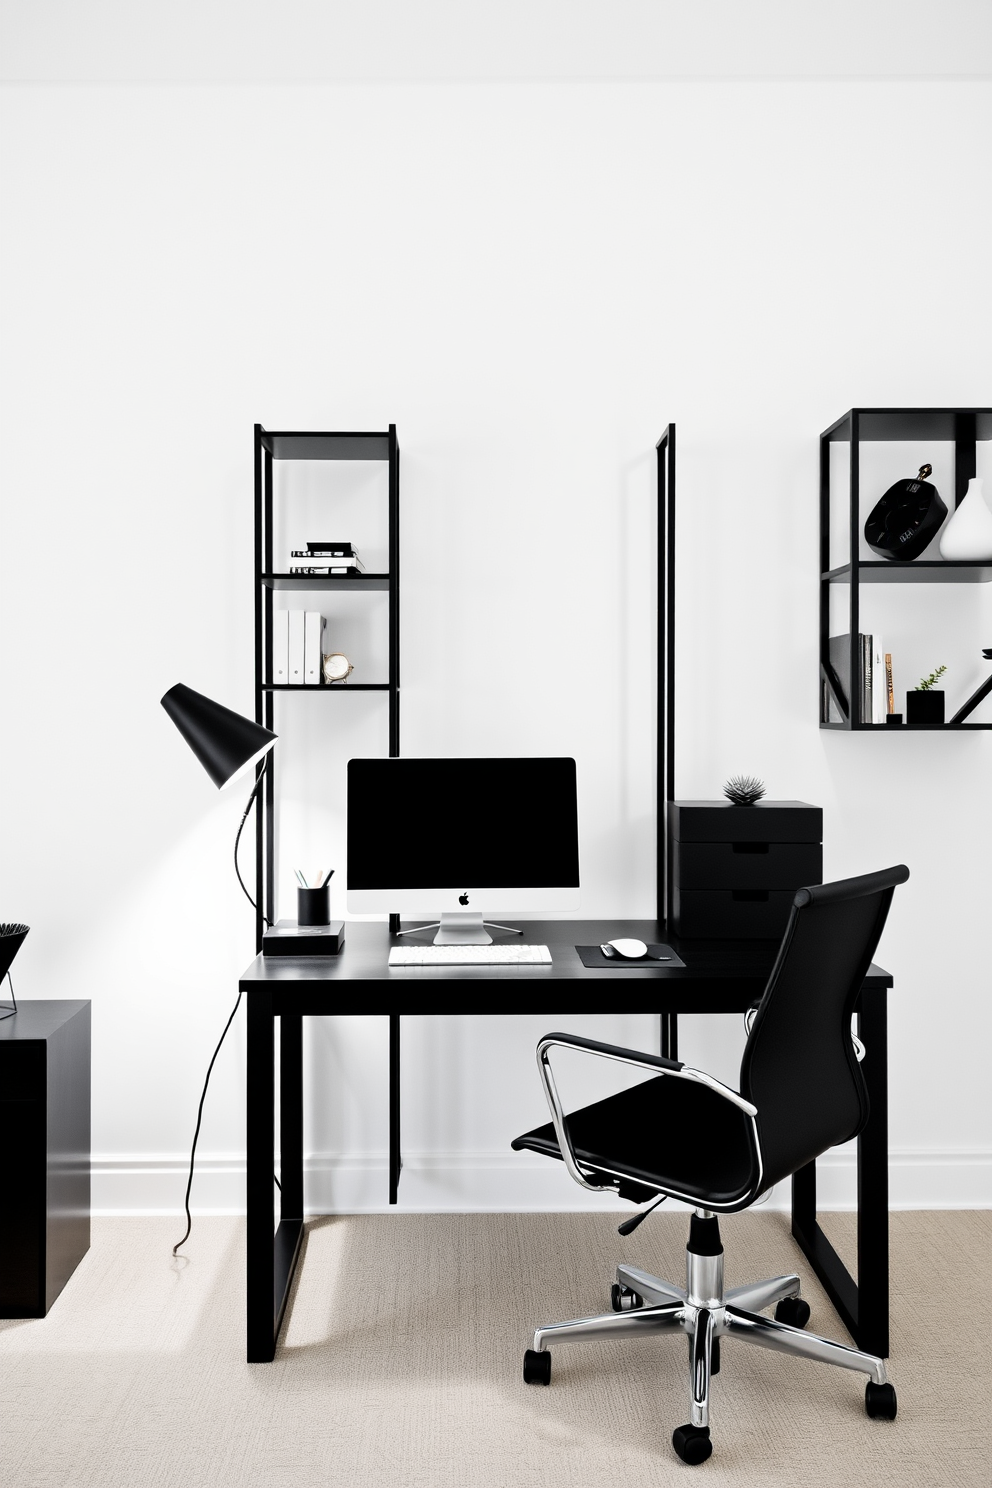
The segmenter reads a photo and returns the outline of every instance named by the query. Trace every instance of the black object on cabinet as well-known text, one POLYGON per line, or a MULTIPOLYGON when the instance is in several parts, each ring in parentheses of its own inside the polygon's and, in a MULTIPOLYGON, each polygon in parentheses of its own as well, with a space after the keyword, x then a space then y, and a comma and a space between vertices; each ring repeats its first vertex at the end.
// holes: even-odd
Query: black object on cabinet
MULTIPOLYGON (((399 757, 400 658, 399 653, 399 453, 395 424, 383 432, 271 432, 256 423, 254 434, 255 503, 255 719, 269 729, 274 729, 274 693, 288 691, 320 695, 376 691, 388 694, 389 718, 389 757, 399 757), (382 461, 388 465, 388 572, 339 576, 301 575, 275 571, 273 549, 274 461, 382 461), (272 594, 277 590, 349 593, 388 592, 388 677, 386 681, 313 686, 272 682, 272 594)), ((266 919, 276 923, 274 846, 275 836, 276 758, 269 761, 256 828, 256 951, 261 951, 266 919)), ((399 929, 399 916, 390 916, 390 929, 399 929)))
POLYGON ((0 1108, 5 1136, 4 1204, 0 1210, 0 1318, 45 1317, 90 1245, 90 1087, 91 1019, 89 1001, 20 1001, 16 1015, 0 1022, 0 1108))
MULTIPOLYGON (((860 500, 860 445, 875 442, 951 442, 954 446, 954 506, 960 504, 977 467, 976 442, 992 439, 992 408, 974 408, 852 408, 820 435, 820 566, 819 621, 820 643, 820 728, 850 731, 886 728, 884 724, 862 721, 857 715, 858 687, 844 687, 845 678, 858 679, 860 672, 859 640, 861 585, 868 584, 982 583, 992 581, 992 564, 922 558, 906 561, 860 557, 863 523, 860 500), (831 565, 831 444, 850 444, 849 508, 845 524, 847 561, 831 565), (830 592, 835 585, 849 585, 849 613, 840 628, 851 654, 840 678, 830 656, 830 592)), ((992 729, 992 724, 951 719, 948 723, 916 724, 919 728, 992 729)), ((902 730, 887 728, 889 734, 902 730)))
POLYGON ((782 936, 796 889, 822 882, 822 809, 802 802, 764 802, 743 808, 727 802, 669 802, 673 898, 671 930, 683 938, 712 939, 776 939, 782 936))

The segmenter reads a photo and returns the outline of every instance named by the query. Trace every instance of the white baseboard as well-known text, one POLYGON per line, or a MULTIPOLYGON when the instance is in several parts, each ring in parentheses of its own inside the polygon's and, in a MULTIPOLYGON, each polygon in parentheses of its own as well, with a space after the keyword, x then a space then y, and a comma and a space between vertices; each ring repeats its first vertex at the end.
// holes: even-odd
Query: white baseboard
MULTIPOLYGON (((461 1150, 405 1153, 399 1208, 405 1211, 438 1212, 630 1210, 613 1199, 600 1199, 571 1183, 563 1169, 531 1154, 461 1150)), ((889 1154, 890 1209, 992 1208, 992 1151, 896 1148, 889 1154)), ((93 1158, 93 1213, 97 1215, 181 1214, 187 1173, 188 1154, 106 1154, 93 1158)), ((306 1192, 308 1213, 380 1212, 387 1209, 387 1160, 384 1152, 358 1154, 320 1153, 307 1157, 306 1192)), ((245 1159, 243 1153, 199 1155, 191 1200, 193 1212, 205 1215, 242 1214, 245 1210, 245 1159)), ((855 1155, 849 1148, 827 1153, 818 1163, 818 1207, 849 1211, 856 1207, 855 1155)), ((761 1207, 788 1209, 789 1185, 778 1184, 761 1207)))

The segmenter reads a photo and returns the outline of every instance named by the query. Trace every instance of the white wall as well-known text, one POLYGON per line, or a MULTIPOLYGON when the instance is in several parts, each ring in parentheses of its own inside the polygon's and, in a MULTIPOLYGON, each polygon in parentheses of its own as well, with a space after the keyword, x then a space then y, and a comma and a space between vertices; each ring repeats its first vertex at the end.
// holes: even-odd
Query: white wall
MULTIPOLYGON (((242 800, 217 794, 157 705, 177 679, 251 712, 251 428, 399 428, 403 474, 403 748, 408 752, 571 752, 579 759, 585 914, 653 913, 653 444, 669 419, 679 430, 679 794, 715 796, 729 772, 760 774, 773 795, 822 803, 829 877, 906 860, 913 877, 898 895, 879 956, 897 978, 891 999, 891 1128, 895 1201, 910 1205, 992 1203, 988 1044, 989 736, 835 736, 818 731, 816 678, 817 433, 850 406, 988 404, 989 82, 822 77, 815 38, 767 71, 793 77, 290 83, 274 87, 204 66, 194 85, 156 72, 154 32, 102 73, 97 62, 113 52, 67 47, 62 6, 7 11, 4 309, 2 604, 5 672, 2 916, 33 927, 14 968, 19 996, 93 998, 96 1202, 105 1209, 176 1209, 204 1069, 254 937, 229 861, 242 800)), ((507 1141, 542 1114, 531 1050, 548 1017, 485 1025, 468 1018, 406 1022, 403 1202, 441 1207, 583 1205, 586 1196, 535 1160, 512 1156, 507 1141)), ((325 1020, 311 1030, 308 1146, 314 1207, 380 1207, 385 1196, 385 1024, 325 1020)), ((280 700, 286 770, 282 873, 299 857, 343 865, 343 761, 385 747, 385 704, 374 696, 280 700)), ((979 589, 895 595, 885 628, 903 674, 946 661, 952 708, 981 677, 980 648, 992 641, 989 594, 979 589)), ((200 1208, 239 1207, 243 1197, 243 1021, 216 1066, 201 1140, 200 1208)), ((737 1020, 684 1020, 683 1052, 732 1079, 742 1042, 737 1020)), ((651 1020, 575 1015, 568 1026, 624 1041, 653 1041, 651 1020)), ((905 54, 946 6, 913 8, 898 71, 927 72, 926 54, 905 54)), ((878 488, 916 468, 918 450, 889 447, 871 468, 878 488)), ((931 71, 976 71, 963 24, 931 71)), ((849 1154, 835 1157, 827 1196, 840 1205, 854 1199, 849 1154)), ((883 72, 884 5, 876 7, 868 71, 883 72)), ((438 47, 438 77, 461 55, 438 47)))

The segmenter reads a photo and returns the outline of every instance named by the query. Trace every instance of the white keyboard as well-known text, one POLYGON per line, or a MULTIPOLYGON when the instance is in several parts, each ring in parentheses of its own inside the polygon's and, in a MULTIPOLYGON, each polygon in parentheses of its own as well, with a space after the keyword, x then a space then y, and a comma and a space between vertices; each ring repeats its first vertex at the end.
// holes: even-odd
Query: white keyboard
POLYGON ((392 948, 389 953, 389 966, 408 967, 454 965, 550 965, 553 961, 548 947, 543 945, 495 944, 486 946, 480 945, 457 946, 449 945, 404 946, 392 948))

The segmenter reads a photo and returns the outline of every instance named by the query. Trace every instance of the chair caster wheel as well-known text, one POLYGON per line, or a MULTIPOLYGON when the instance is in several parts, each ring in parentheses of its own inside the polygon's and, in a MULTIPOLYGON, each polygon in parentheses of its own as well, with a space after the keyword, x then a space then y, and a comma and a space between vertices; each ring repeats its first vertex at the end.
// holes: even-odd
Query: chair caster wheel
POLYGON ((524 1356, 523 1369, 523 1379, 528 1384, 549 1386, 551 1378, 551 1354, 547 1351, 539 1352, 531 1349, 527 1349, 524 1356))
POLYGON ((672 1442, 676 1454, 689 1465, 697 1465, 708 1459, 713 1451, 709 1428, 692 1426, 690 1423, 677 1428, 673 1431, 672 1442))
POLYGON ((610 1296, 613 1311, 618 1312, 635 1309, 643 1307, 643 1298, 633 1290, 621 1284, 612 1284, 610 1296))
POLYGON ((865 1404, 868 1417, 895 1420, 897 1412, 897 1402, 896 1393, 893 1386, 889 1383, 879 1384, 869 1381, 866 1386, 865 1393, 865 1404))
POLYGON ((798 1328, 804 1328, 810 1319, 811 1311, 808 1303, 800 1297, 790 1297, 782 1300, 776 1305, 775 1316, 776 1321, 798 1328))

